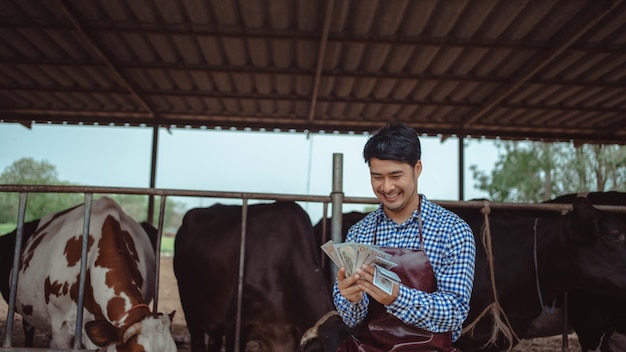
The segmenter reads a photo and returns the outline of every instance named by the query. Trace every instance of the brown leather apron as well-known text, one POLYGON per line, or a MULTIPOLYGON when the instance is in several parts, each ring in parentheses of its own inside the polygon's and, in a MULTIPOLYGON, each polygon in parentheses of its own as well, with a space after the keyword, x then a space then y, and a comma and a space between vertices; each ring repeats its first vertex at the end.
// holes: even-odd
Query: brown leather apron
MULTIPOLYGON (((398 318, 387 312, 385 307, 373 299, 369 299, 368 314, 361 324, 357 336, 349 336, 339 348, 337 352, 385 352, 415 351, 434 352, 452 352, 456 351, 452 345, 452 332, 434 333, 403 322, 398 318)), ((403 285, 429 293, 437 290, 436 280, 434 272, 425 252, 421 249, 417 250, 389 247, 380 247, 381 250, 393 256, 389 259, 399 265, 391 269, 400 277, 403 285)), ((418 218, 420 241, 423 247, 421 211, 418 218)), ((374 234, 374 245, 376 242, 376 234, 374 234)))

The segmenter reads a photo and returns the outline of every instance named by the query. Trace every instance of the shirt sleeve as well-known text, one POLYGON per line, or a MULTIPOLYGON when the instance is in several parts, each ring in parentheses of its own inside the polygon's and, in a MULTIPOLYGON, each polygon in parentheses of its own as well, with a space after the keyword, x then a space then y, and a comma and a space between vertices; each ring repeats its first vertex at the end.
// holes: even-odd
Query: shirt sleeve
POLYGON ((428 293, 400 285, 399 294, 395 301, 387 307, 388 312, 393 314, 406 323, 435 332, 457 331, 467 317, 473 284, 475 259, 475 243, 471 229, 465 222, 461 222, 451 229, 449 245, 441 265, 436 272, 438 290, 432 293, 428 293))
POLYGON ((354 327, 364 320, 367 314, 367 308, 369 301, 368 295, 364 294, 362 300, 358 302, 351 302, 339 293, 336 281, 333 290, 333 299, 338 312, 347 326, 354 327))

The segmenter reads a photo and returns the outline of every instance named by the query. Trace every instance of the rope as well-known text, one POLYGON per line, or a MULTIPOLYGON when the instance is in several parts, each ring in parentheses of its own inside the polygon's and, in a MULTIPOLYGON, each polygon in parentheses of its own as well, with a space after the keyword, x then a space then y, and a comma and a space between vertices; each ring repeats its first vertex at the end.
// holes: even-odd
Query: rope
POLYGON ((493 261, 493 255, 489 219, 490 209, 488 201, 484 201, 483 208, 480 210, 484 217, 484 222, 481 228, 481 235, 483 244, 487 257, 489 265, 494 301, 482 311, 480 315, 470 324, 463 329, 462 333, 473 333, 473 330, 477 324, 487 313, 491 313, 493 317, 493 325, 491 338, 481 347, 484 348, 489 345, 494 345, 499 334, 502 334, 508 342, 509 346, 507 351, 511 351, 513 347, 513 338, 520 342, 520 338, 515 333, 506 315, 499 302, 495 282, 495 273, 493 261))
POLYGON ((542 311, 545 308, 540 287, 539 272, 538 266, 537 249, 537 226, 540 218, 536 218, 535 221, 533 228, 534 234, 534 243, 533 253, 535 270, 536 278, 536 286, 539 299, 542 311))
POLYGON ((121 325, 122 320, 128 316, 133 310, 140 308, 147 308, 149 312, 150 311, 150 307, 146 304, 140 303, 142 304, 137 304, 133 306, 122 314, 117 320, 115 325, 117 326, 121 325))

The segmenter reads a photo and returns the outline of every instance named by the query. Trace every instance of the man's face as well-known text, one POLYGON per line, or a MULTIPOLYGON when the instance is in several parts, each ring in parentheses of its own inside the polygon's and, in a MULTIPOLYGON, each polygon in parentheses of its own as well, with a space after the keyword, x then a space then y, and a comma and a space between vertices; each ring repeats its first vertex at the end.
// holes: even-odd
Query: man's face
POLYGON ((372 188, 376 196, 383 204, 385 210, 391 218, 395 218, 389 213, 394 213, 403 218, 409 218, 419 203, 419 198, 417 192, 417 180, 421 172, 422 165, 420 161, 413 167, 406 163, 390 160, 383 160, 375 158, 370 158, 370 172, 372 188))

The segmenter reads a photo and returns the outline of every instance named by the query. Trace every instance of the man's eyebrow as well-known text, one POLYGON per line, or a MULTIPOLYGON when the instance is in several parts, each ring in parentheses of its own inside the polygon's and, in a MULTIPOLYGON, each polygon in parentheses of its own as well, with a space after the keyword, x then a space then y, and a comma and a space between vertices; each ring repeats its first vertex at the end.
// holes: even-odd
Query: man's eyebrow
MULTIPOLYGON (((388 173, 387 174, 395 175, 402 174, 405 172, 402 170, 395 170, 388 173)), ((377 172, 370 171, 370 174, 373 175, 382 175, 385 173, 377 172)))

